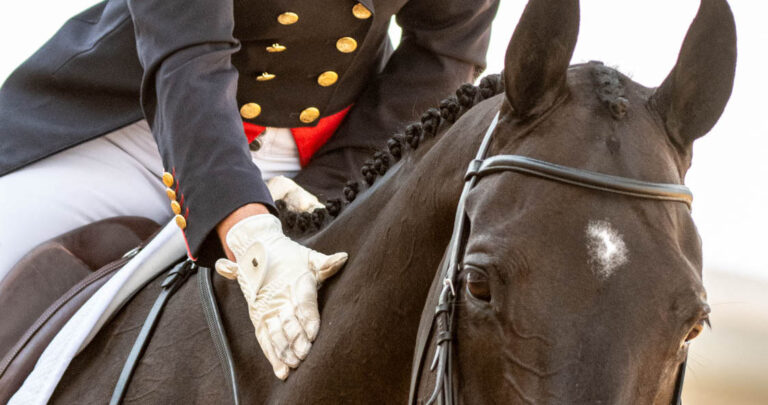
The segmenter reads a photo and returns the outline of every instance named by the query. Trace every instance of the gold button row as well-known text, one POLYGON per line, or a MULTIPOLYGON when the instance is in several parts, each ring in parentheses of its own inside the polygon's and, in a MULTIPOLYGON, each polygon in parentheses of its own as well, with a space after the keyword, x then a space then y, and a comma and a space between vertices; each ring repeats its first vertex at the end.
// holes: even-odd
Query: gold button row
MULTIPOLYGON (((243 105, 240 109, 241 116, 246 119, 252 119, 258 117, 263 110, 259 104, 251 102, 243 105)), ((336 47, 339 52, 346 53, 350 53, 356 50, 358 45, 356 39, 349 37, 343 37, 337 40, 336 47)), ((327 71, 320 74, 317 79, 317 83, 323 87, 328 87, 334 85, 338 80, 338 73, 331 71, 327 71)), ((299 118, 302 123, 311 123, 317 120, 320 115, 320 111, 315 107, 309 107, 302 111, 299 118)), ((277 21, 283 25, 291 25, 296 23, 299 19, 298 13, 290 12, 284 12, 277 17, 277 21)), ((353 15, 359 19, 369 19, 373 13, 361 3, 357 3, 352 9, 353 15)), ((270 46, 266 47, 266 51, 272 53, 277 53, 285 51, 287 47, 278 43, 275 43, 270 46)), ((261 75, 257 76, 256 80, 262 82, 274 79, 276 75, 264 71, 261 75)), ((173 191, 169 189, 169 197, 173 191)), ((182 216, 180 220, 185 220, 182 216)))
MULTIPOLYGON (((342 37, 337 40, 336 46, 337 50, 343 53, 350 53, 356 50, 358 45, 356 40, 351 37, 342 37)), ((280 43, 275 43, 265 48, 267 52, 272 53, 279 53, 284 51, 288 48, 280 43)))
POLYGON ((183 230, 186 228, 186 220, 182 214, 181 216, 181 206, 176 199, 177 196, 175 191, 171 188, 173 185, 175 180, 172 174, 168 172, 164 172, 162 176, 162 180, 163 184, 167 187, 166 192, 168 197, 171 201, 170 205, 172 210, 175 215, 174 219, 178 227, 183 230))
MULTIPOLYGON (((240 109, 241 116, 246 119, 252 119, 258 117, 261 113, 262 109, 259 104, 251 102, 243 105, 240 109)), ((325 87, 331 86, 338 81, 338 73, 331 71, 327 71, 320 74, 317 79, 318 85, 325 87)), ((304 123, 309 123, 314 122, 320 115, 318 108, 311 107, 304 110, 300 113, 300 120, 304 123)), ((260 81, 264 81, 273 79, 276 76, 265 72, 256 79, 260 81)))
MULTIPOLYGON (((326 87, 333 85, 338 81, 338 74, 334 71, 327 71, 320 74, 317 79, 317 83, 321 86, 326 87)), ((241 114, 246 115, 246 114, 254 117, 259 115, 261 111, 260 106, 254 103, 245 104, 241 109, 241 114)), ((264 72, 257 76, 255 80, 262 82, 274 79, 277 75, 266 72, 264 72)))
MULTIPOLYGON (((242 106, 240 110, 241 116, 246 119, 252 119, 258 117, 261 113, 261 107, 256 103, 247 103, 242 106)), ((311 123, 318 119, 320 115, 319 109, 315 107, 309 107, 302 111, 299 118, 302 123, 311 123)), ((175 198, 175 194, 170 188, 167 192, 170 198, 172 192, 175 198)))
MULTIPOLYGON (((284 12, 277 17, 278 22, 283 25, 290 25, 294 24, 299 21, 299 17, 297 13, 291 12, 284 12)), ((370 10, 361 3, 357 3, 352 9, 352 12, 355 17, 359 19, 366 19, 370 18, 372 14, 370 10)))

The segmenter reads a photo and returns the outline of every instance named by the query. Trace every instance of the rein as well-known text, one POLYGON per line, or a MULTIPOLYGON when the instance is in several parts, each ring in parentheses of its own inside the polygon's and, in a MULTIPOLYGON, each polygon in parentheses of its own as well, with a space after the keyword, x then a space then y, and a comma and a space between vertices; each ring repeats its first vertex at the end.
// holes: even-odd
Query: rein
MULTIPOLYGON (((452 235, 447 250, 447 255, 441 264, 440 277, 442 284, 430 329, 417 344, 418 365, 412 373, 409 404, 416 405, 420 378, 425 354, 428 350, 431 334, 435 330, 435 354, 430 368, 435 374, 435 387, 426 405, 434 404, 438 400, 440 404, 449 405, 457 403, 456 396, 457 392, 453 386, 453 369, 455 361, 452 348, 454 328, 457 278, 460 269, 462 240, 467 223, 465 205, 469 194, 480 178, 492 174, 507 171, 512 171, 574 186, 637 198, 684 203, 690 210, 693 197, 690 189, 683 185, 675 184, 646 182, 630 178, 610 175, 556 164, 519 155, 498 155, 486 158, 490 143, 499 121, 500 113, 497 113, 486 132, 474 160, 470 163, 464 179, 465 183, 457 205, 452 235)), ((679 368, 671 405, 681 405, 687 353, 679 368)))
POLYGON ((210 268, 199 266, 193 261, 187 259, 175 265, 167 274, 161 285, 161 291, 145 321, 124 364, 119 378, 116 384, 109 405, 118 405, 122 403, 133 374, 153 334, 155 328, 169 299, 187 280, 192 275, 197 273, 200 298, 207 325, 212 338, 224 374, 231 393, 234 405, 240 405, 240 396, 234 362, 229 343, 217 304, 212 283, 212 272, 210 268))

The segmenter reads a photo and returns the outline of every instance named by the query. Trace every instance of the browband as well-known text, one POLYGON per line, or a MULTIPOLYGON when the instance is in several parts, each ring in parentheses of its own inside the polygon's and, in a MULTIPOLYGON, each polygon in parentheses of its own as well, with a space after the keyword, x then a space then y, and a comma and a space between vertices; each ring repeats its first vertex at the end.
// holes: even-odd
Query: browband
POLYGON ((688 187, 678 184, 656 183, 643 181, 564 166, 519 155, 499 155, 480 160, 474 160, 470 165, 465 178, 467 180, 472 177, 482 177, 489 174, 504 171, 514 171, 580 187, 640 198, 681 202, 691 208, 693 197, 692 193, 688 187))

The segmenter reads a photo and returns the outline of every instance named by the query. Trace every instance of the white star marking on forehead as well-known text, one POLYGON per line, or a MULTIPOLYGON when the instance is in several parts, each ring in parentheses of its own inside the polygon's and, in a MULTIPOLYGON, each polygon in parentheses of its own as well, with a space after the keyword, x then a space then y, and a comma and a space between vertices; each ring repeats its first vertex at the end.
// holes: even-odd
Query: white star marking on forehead
POLYGON ((598 221, 590 221, 586 229, 587 241, 587 247, 589 255, 590 264, 598 279, 605 280, 611 276, 617 268, 628 262, 628 250, 619 232, 613 228, 609 222, 604 220, 598 221))

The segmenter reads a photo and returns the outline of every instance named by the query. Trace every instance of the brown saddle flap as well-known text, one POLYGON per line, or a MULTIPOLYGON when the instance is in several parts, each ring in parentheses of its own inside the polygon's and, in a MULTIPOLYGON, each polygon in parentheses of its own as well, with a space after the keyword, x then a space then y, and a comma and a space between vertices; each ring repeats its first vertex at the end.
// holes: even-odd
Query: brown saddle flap
POLYGON ((4 356, 0 364, 0 403, 6 402, 20 386, 33 367, 42 352, 58 331, 82 304, 112 276, 129 258, 120 258, 127 252, 149 238, 160 226, 148 219, 136 217, 118 217, 97 222, 75 230, 43 244, 34 249, 17 264, 0 284, 0 308, 10 309, 0 312, 0 351, 4 356))

